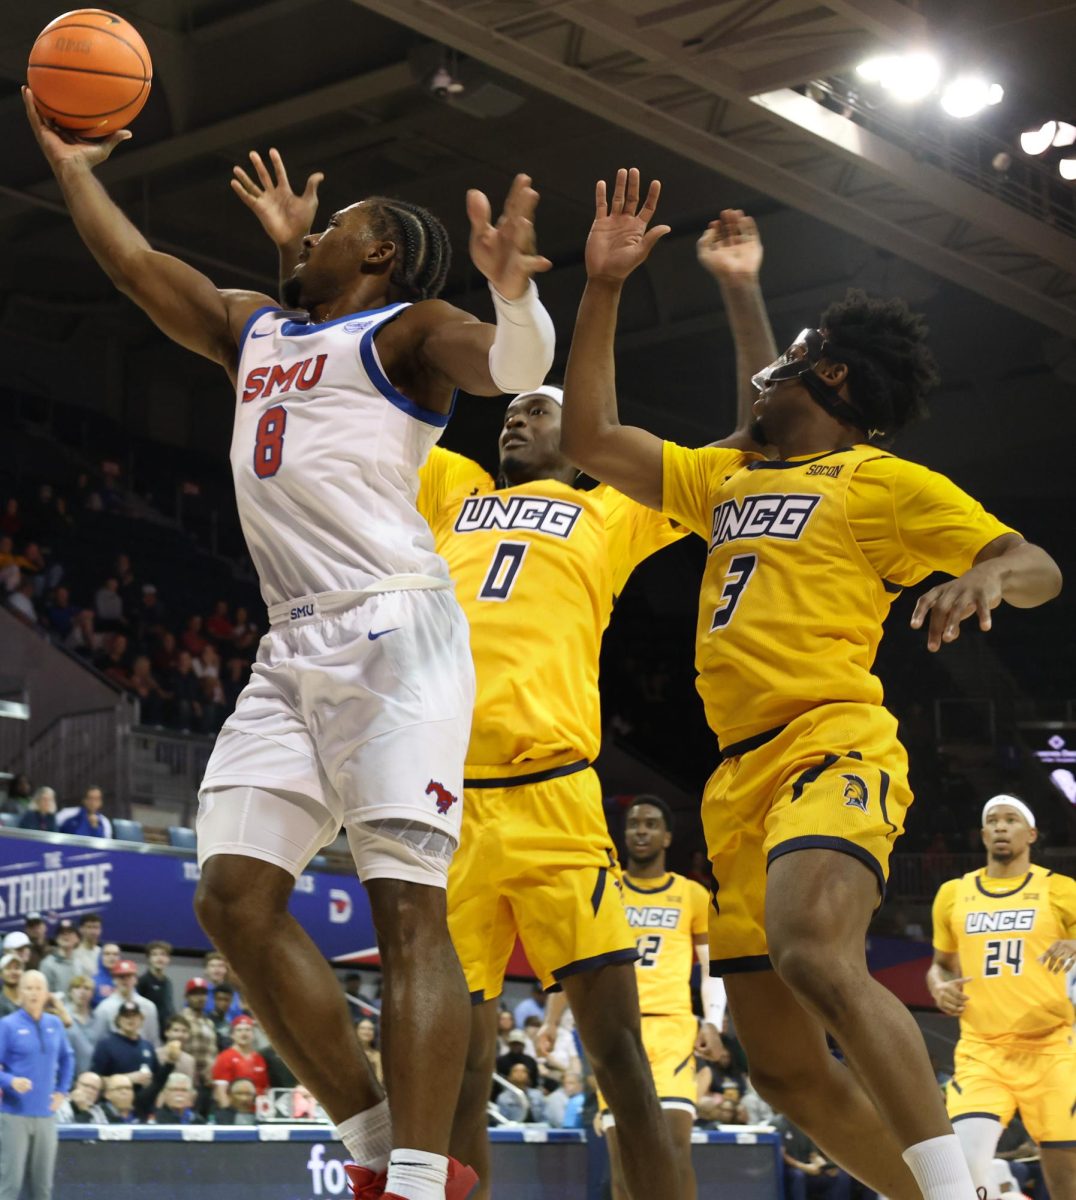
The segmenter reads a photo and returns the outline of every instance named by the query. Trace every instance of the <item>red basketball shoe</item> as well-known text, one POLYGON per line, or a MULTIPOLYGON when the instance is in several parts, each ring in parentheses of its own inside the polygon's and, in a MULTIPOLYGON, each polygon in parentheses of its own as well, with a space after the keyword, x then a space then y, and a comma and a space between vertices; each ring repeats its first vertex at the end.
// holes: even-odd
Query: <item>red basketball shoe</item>
MULTIPOLYGON (((352 1188, 353 1200, 403 1200, 398 1195, 386 1192, 387 1172, 377 1173, 354 1164, 345 1164, 345 1171, 352 1188)), ((475 1171, 450 1157, 446 1185, 446 1200, 467 1200, 479 1182, 475 1171)))

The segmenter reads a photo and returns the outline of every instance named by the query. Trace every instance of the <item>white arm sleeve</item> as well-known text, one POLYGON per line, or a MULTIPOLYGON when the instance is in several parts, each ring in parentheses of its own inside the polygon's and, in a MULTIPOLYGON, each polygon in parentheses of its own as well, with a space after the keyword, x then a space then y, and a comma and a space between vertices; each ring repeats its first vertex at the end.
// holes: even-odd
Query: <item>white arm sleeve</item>
POLYGON ((709 976, 710 954, 708 945, 696 945, 695 951, 699 961, 702 975, 700 987, 701 997, 704 1012, 703 1021, 714 1025, 717 1030, 722 1031, 727 1004, 726 990, 723 979, 709 976))
POLYGON ((507 393, 523 392, 541 385, 552 364, 555 346, 555 333, 551 317, 539 300, 536 286, 532 280, 523 296, 513 301, 506 300, 490 285, 490 290, 496 315, 496 333, 488 357, 490 375, 495 384, 507 393))

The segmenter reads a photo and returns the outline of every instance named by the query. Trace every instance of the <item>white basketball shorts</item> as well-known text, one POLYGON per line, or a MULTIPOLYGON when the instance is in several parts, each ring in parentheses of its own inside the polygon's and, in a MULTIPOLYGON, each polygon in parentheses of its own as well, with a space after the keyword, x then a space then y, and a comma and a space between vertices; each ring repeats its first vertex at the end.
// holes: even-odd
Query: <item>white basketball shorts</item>
POLYGON ((365 593, 321 593, 270 608, 271 629, 261 642, 251 678, 217 739, 200 789, 197 827, 199 864, 215 854, 240 854, 273 862, 298 877, 313 855, 345 828, 361 879, 392 878, 443 886, 460 831, 464 760, 469 738, 475 687, 467 621, 451 589, 426 588, 365 593))

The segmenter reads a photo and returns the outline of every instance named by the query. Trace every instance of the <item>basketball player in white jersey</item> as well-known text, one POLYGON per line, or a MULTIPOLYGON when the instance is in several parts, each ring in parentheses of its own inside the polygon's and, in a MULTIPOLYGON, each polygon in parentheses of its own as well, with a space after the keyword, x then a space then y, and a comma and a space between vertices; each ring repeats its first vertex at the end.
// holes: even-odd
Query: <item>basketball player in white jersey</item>
POLYGON ((474 679, 465 624, 428 528, 414 509, 418 468, 450 415, 456 387, 489 395, 539 386, 552 360, 553 330, 530 279, 551 264, 534 254, 532 217, 538 198, 524 175, 515 179, 496 229, 485 196, 468 193, 472 260, 489 280, 498 322, 493 327, 435 298, 448 268, 448 243, 440 223, 418 207, 376 197, 338 212, 323 233, 305 238, 302 260, 285 288, 289 312, 258 293, 219 290, 204 276, 173 257, 153 251, 92 174, 129 132, 91 143, 78 142, 44 124, 24 88, 27 115, 83 240, 107 274, 170 338, 223 366, 238 389, 231 457, 240 516, 272 620, 249 684, 216 744, 200 793, 198 916, 216 945, 225 953, 275 1047, 326 1108, 357 1165, 348 1170, 356 1200, 462 1200, 472 1189, 475 1174, 446 1157, 467 1044, 470 998, 445 925, 445 882, 459 830, 463 762, 469 731, 474 679), (384 972, 384 1057, 392 1114, 355 1040, 339 985, 318 949, 286 910, 295 881, 311 857, 344 827, 370 898, 384 972))

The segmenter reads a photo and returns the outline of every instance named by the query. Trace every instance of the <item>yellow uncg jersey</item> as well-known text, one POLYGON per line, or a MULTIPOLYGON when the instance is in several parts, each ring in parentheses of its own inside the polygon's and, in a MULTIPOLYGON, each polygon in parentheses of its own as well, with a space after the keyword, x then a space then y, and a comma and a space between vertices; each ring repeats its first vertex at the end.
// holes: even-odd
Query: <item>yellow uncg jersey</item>
POLYGON ((477 679, 477 692, 467 764, 506 765, 563 754, 593 760, 599 750, 601 729, 598 677, 600 645, 614 602, 635 566, 655 551, 685 535, 664 516, 604 486, 586 492, 550 479, 497 490, 487 473, 460 456, 435 448, 422 471, 418 508, 430 523, 438 552, 446 559, 458 598, 468 618, 477 679))
POLYGON ((1076 937, 1076 881, 1033 864, 1025 876, 1018 878, 994 878, 979 870, 942 884, 933 905, 933 942, 936 950, 959 955, 959 974, 971 980, 963 986, 969 1002, 961 1018, 961 1037, 1000 1044, 1040 1041, 1052 1035, 1067 1036, 1074 1020, 1074 1010, 1067 993, 1065 972, 1053 974, 1038 959, 1055 940, 1076 937))
POLYGON ((885 618, 895 594, 938 569, 957 576, 971 567, 978 552, 1008 529, 943 476, 864 444, 787 461, 770 461, 753 454, 717 447, 689 449, 665 442, 663 511, 707 540, 710 549, 701 588, 696 647, 697 684, 711 727, 725 746, 783 724, 812 707, 837 700, 881 704, 882 684, 871 672, 885 618))
POLYGON ((671 872, 665 879, 635 879, 625 872, 623 897, 630 925, 638 937, 637 947, 640 957, 636 964, 640 1012, 647 1015, 678 1015, 692 1013, 690 978, 695 956, 695 937, 707 934, 709 897, 702 885, 671 872))

